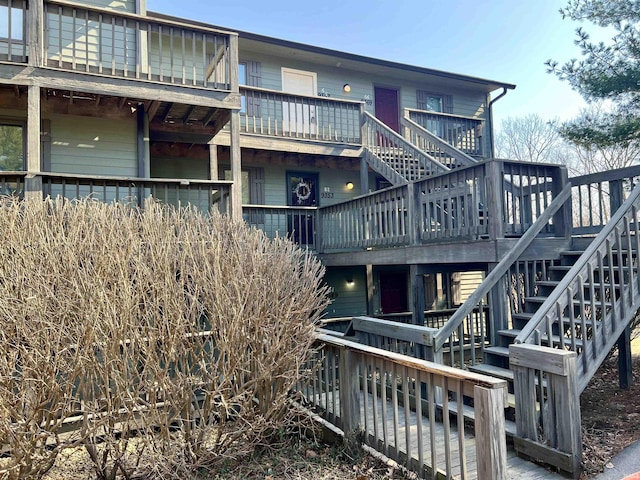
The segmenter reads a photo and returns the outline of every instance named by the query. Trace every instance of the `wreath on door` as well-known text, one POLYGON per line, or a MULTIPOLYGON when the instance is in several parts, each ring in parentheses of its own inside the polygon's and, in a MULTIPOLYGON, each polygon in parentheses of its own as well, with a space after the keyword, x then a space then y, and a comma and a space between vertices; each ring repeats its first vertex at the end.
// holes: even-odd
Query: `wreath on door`
POLYGON ((296 186, 293 191, 297 198, 298 204, 301 204, 310 198, 312 191, 311 187, 308 183, 304 181, 300 181, 296 186))

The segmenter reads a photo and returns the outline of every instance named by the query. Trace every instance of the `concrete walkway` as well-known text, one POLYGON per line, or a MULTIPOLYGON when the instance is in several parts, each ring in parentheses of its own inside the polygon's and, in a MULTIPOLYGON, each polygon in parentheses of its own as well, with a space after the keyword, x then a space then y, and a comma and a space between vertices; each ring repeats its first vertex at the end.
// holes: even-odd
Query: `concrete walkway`
POLYGON ((595 480, 619 480, 629 475, 640 472, 640 441, 637 441, 630 445, 612 459, 609 463, 612 468, 605 467, 604 472, 595 476, 595 480))

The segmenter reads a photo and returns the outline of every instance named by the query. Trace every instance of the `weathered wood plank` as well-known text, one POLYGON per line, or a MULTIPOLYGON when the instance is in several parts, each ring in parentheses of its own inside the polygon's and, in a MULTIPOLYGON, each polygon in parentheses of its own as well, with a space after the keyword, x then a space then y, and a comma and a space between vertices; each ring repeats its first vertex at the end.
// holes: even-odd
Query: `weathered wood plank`
POLYGON ((478 478, 484 479, 507 480, 507 471, 503 468, 506 464, 506 441, 504 433, 504 399, 503 392, 493 389, 487 389, 476 385, 474 394, 476 453, 478 478))

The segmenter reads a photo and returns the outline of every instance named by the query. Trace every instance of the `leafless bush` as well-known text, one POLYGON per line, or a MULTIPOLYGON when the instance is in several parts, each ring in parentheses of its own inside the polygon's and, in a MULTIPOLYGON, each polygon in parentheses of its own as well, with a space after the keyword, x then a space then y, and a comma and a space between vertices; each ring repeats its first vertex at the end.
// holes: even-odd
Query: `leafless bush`
POLYGON ((148 201, 143 212, 120 204, 107 205, 92 201, 76 202, 52 201, 21 204, 7 200, 0 211, 0 232, 3 242, 0 257, 0 442, 11 455, 0 462, 0 477, 36 478, 48 470, 63 447, 84 444, 99 479, 145 474, 177 477, 215 465, 219 460, 244 453, 268 441, 295 418, 288 408, 287 394, 306 373, 302 367, 310 357, 315 322, 326 304, 326 288, 321 286, 323 271, 318 261, 286 240, 269 241, 261 232, 219 216, 204 217, 189 209, 177 210, 148 201))

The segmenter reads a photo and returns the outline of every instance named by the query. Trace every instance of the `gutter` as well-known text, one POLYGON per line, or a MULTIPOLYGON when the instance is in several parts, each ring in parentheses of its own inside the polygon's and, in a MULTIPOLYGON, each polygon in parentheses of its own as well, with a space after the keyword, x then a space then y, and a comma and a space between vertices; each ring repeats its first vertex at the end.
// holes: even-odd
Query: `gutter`
POLYGON ((503 90, 501 94, 500 94, 495 98, 490 100, 488 104, 489 120, 491 125, 490 132, 490 141, 491 157, 494 157, 495 148, 494 131, 493 112, 492 105, 506 95, 508 89, 515 89, 515 85, 509 87, 503 86, 503 90))

